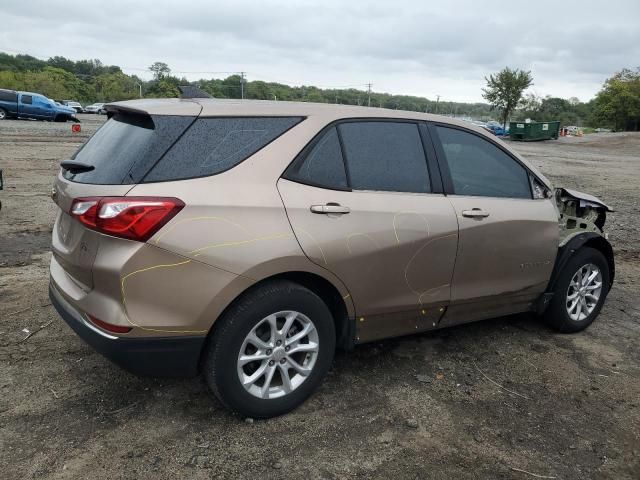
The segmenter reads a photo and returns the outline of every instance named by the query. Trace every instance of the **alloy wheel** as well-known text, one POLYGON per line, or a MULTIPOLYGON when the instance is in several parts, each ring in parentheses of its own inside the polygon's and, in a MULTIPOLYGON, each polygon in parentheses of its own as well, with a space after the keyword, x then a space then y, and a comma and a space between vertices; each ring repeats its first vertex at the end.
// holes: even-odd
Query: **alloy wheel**
POLYGON ((285 396, 299 387, 310 375, 318 358, 319 346, 319 336, 314 324, 308 317, 298 311, 281 311, 265 317, 248 333, 241 346, 237 361, 237 372, 241 384, 251 395, 263 399, 271 399, 285 396))
POLYGON ((595 309, 601 296, 603 283, 601 270, 596 265, 589 263, 579 268, 572 278, 570 282, 567 290, 565 303, 568 316, 574 321, 581 321, 588 317, 595 309))

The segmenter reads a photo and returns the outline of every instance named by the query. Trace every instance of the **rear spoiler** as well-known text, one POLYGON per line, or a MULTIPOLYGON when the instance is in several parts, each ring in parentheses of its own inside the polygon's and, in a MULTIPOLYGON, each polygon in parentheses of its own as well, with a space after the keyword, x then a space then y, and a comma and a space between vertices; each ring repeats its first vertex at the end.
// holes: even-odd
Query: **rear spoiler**
POLYGON ((111 118, 115 114, 121 112, 147 116, 150 115, 145 110, 133 108, 128 106, 109 104, 103 106, 107 113, 108 118, 111 118))
POLYGON ((175 98, 164 98, 162 99, 142 99, 110 103, 104 106, 108 116, 110 117, 119 112, 145 116, 161 115, 172 116, 185 116, 198 117, 203 108, 197 101, 197 99, 183 98, 179 99, 175 98))

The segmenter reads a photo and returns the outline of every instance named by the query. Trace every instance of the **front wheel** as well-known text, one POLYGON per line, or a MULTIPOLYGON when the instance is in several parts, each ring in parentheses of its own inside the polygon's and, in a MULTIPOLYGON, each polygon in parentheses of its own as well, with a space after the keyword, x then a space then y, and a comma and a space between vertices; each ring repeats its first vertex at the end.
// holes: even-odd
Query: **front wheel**
POLYGON ((218 320, 206 349, 203 365, 203 374, 211 390, 225 406, 242 415, 257 418, 269 418, 289 412, 304 402, 322 382, 332 363, 335 347, 335 329, 331 314, 325 303, 313 292, 297 284, 286 281, 277 281, 260 287, 245 294, 218 320))
POLYGON ((584 247, 576 252, 559 275, 554 291, 554 295, 544 316, 548 323, 561 332, 570 333, 581 331, 589 326, 599 314, 608 292, 610 283, 609 268, 606 258, 600 251, 589 247, 584 247))

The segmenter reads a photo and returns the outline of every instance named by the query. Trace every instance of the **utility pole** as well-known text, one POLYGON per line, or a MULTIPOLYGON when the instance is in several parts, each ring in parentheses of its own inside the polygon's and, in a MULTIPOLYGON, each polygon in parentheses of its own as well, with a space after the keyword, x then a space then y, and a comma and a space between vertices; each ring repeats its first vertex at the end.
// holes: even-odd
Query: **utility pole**
POLYGON ((371 105, 371 90, 372 84, 370 83, 367 84, 368 88, 368 92, 367 90, 368 98, 368 107, 372 106, 371 105))
POLYGON ((244 80, 245 72, 240 72, 240 81, 241 95, 241 99, 244 99, 244 80))
POLYGON ((136 83, 136 87, 137 85, 139 89, 139 98, 142 98, 142 85, 140 83, 136 83))
POLYGON ((440 96, 441 95, 437 95, 436 107, 435 108, 435 113, 438 114, 438 107, 440 96))

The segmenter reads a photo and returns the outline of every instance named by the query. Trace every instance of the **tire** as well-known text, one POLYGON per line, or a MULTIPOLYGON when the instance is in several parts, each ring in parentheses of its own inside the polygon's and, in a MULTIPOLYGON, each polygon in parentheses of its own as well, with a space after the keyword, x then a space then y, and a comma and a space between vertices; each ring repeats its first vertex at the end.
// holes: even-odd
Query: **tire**
POLYGON ((8 118, 8 115, 5 109, 0 108, 0 121, 8 118))
POLYGON ((598 315, 609 291, 610 279, 608 262, 601 252, 589 247, 583 247, 570 258, 562 272, 560 273, 554 289, 554 295, 544 315, 546 322, 557 330, 564 333, 572 333, 584 330, 593 322, 598 315), (583 279, 592 276, 597 269, 599 273, 592 283, 588 283, 585 287, 576 288, 579 273, 583 279), (590 294, 597 293, 597 300, 590 294), (599 281, 601 285, 599 289, 595 288, 599 281), (577 300, 578 304, 573 309, 571 308, 577 300), (585 299, 587 303, 583 304, 581 298, 585 299), (591 273, 586 269, 591 268, 591 273))
POLYGON ((227 408, 241 415, 253 418, 269 418, 288 413, 303 403, 321 384, 333 361, 336 340, 333 318, 326 304, 313 292, 293 282, 280 280, 263 285, 242 295, 217 321, 205 349, 202 372, 210 389, 227 408), (248 362, 240 362, 240 353, 245 357, 260 356, 259 360, 248 362), (310 370, 304 375, 298 372, 291 362, 295 362, 296 367, 310 370), (249 339, 251 332, 258 336, 256 340, 249 339), (308 331, 307 335, 295 340, 298 335, 308 331), (241 376, 249 384, 245 387, 241 382, 241 376), (270 382, 265 388, 268 375, 271 371, 270 382), (291 380, 286 384, 284 375, 291 380), (257 376, 259 370, 266 372, 257 376), (289 333, 285 332, 288 323, 289 333))

